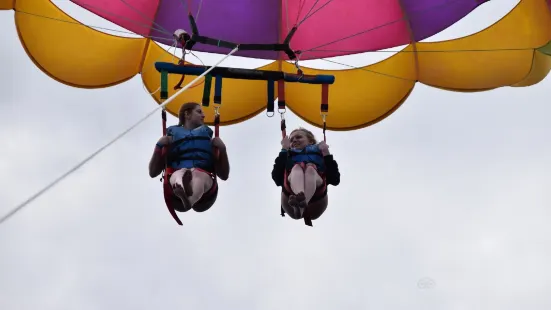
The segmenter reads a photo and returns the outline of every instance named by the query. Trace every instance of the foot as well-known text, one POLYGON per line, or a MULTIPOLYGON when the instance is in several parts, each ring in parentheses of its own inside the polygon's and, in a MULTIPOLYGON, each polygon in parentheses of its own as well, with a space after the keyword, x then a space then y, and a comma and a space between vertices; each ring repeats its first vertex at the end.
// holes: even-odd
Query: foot
POLYGON ((300 192, 300 193, 296 195, 296 200, 299 208, 305 208, 307 205, 305 198, 305 196, 303 192, 300 192))
POLYGON ((182 178, 182 182, 185 192, 187 195, 189 197, 193 195, 193 190, 191 184, 192 177, 192 173, 190 170, 186 170, 182 178))
POLYGON ((173 191, 176 196, 181 200, 183 207, 184 212, 189 210, 191 209, 191 205, 187 197, 186 192, 183 187, 178 184, 175 184, 173 188, 173 191))
POLYGON ((297 207, 298 203, 297 199, 295 195, 290 195, 288 200, 288 204, 289 206, 294 208, 297 207))

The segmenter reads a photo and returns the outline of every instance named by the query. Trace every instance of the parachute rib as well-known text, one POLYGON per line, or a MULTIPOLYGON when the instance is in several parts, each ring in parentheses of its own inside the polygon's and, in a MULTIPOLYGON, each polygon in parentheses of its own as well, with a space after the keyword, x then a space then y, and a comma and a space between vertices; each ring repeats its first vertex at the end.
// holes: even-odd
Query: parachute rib
POLYGON ((398 0, 398 2, 403 13, 405 21, 406 21, 406 26, 408 30, 410 38, 410 43, 412 47, 413 51, 413 58, 415 65, 415 75, 417 81, 419 78, 419 68, 418 53, 416 44, 415 35, 412 28, 410 16, 408 15, 408 11, 404 8, 403 0, 398 0))
POLYGON ((13 216, 19 211, 40 196, 52 188, 68 176, 76 171, 103 151, 116 142, 135 128, 160 109, 163 108, 181 94, 188 89, 200 79, 214 69, 221 63, 233 54, 238 51, 239 47, 235 47, 232 51, 221 59, 214 65, 197 77, 184 87, 177 92, 138 121, 106 144, 94 152, 82 161, 42 189, 14 208, 0 219, 0 225, 13 216))

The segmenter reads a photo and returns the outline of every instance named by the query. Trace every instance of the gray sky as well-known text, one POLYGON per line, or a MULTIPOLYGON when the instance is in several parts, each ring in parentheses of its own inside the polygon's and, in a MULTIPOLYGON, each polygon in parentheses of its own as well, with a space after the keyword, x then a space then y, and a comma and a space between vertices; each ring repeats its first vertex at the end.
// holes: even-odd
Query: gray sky
MULTIPOLYGON (((161 133, 161 116, 150 119, 0 227, 0 309, 12 310, 173 309, 335 309, 342 306, 351 309, 496 310, 551 309, 549 256, 551 252, 550 203, 551 155, 548 93, 550 78, 530 88, 507 88, 472 94, 447 92, 418 84, 410 98, 398 111, 378 124, 355 132, 328 132, 328 144, 341 168, 342 185, 329 188, 330 205, 326 213, 310 227, 279 215, 279 190, 269 174, 280 147, 279 118, 268 118, 263 114, 240 124, 221 128, 221 135, 228 147, 232 170, 229 181, 222 182, 217 204, 209 212, 179 214, 185 226, 177 226, 165 209, 160 180, 148 178, 147 166, 153 146, 161 133)), ((0 211, 3 215, 156 107, 144 89, 139 76, 122 85, 97 91, 71 88, 48 78, 29 60, 17 38, 12 11, 0 12, 2 79, 0 86, 0 134, 3 147, 0 153, 0 211)), ((518 1, 509 0, 489 3, 430 41, 454 38, 481 30, 505 15, 518 1)), ((86 23, 116 27, 66 3, 67 12, 86 23)), ((289 112, 288 127, 309 126, 289 112)), ((351 58, 338 60, 351 65, 366 64, 351 58)), ((330 63, 316 62, 331 69, 330 63)))

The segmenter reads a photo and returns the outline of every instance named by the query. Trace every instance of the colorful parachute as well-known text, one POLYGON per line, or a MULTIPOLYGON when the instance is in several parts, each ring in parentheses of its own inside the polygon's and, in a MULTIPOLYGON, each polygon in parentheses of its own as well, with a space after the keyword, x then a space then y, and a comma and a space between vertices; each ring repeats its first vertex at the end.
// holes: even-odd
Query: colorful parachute
MULTIPOLYGON (((125 81, 140 73, 145 86, 151 93, 160 87, 160 72, 151 69, 159 59, 170 59, 168 52, 155 42, 172 45, 172 33, 179 28, 191 32, 187 15, 189 11, 196 15, 198 31, 208 37, 240 43, 274 44, 282 41, 292 27, 306 17, 308 21, 300 24, 291 41, 292 49, 302 51, 301 60, 352 54, 407 45, 402 52, 376 64, 348 70, 321 70, 302 67, 305 74, 328 74, 336 77, 329 91, 330 109, 326 128, 336 130, 350 130, 370 125, 388 116, 404 102, 417 82, 446 90, 470 92, 488 90, 504 86, 530 86, 543 80, 551 68, 551 4, 545 0, 522 0, 509 14, 493 25, 473 35, 449 41, 425 43, 420 41, 445 29, 465 16, 485 1, 481 0, 261 0, 71 0, 76 4, 143 37, 138 39, 114 36, 70 23, 78 23, 48 0, 0 0, 0 9, 15 9, 15 19, 21 42, 34 63, 51 77, 70 86, 89 88, 108 87, 125 81)), ((224 79, 222 125, 246 120, 266 109, 267 94, 265 81, 224 79)), ((311 124, 321 126, 319 85, 288 83, 286 87, 286 101, 289 108, 311 124)), ((286 61, 285 53, 270 51, 240 51, 234 55, 275 60, 260 69, 296 73, 295 65, 286 61)), ((201 101, 203 88, 197 87, 188 90, 165 108, 174 115, 184 101, 201 101)), ((227 54, 230 49, 198 43, 193 50, 227 54)), ((171 76, 169 83, 175 86, 180 76, 171 76)), ((210 107, 207 111, 211 123, 214 116, 210 107)), ((158 91, 152 97, 160 103, 158 91)))

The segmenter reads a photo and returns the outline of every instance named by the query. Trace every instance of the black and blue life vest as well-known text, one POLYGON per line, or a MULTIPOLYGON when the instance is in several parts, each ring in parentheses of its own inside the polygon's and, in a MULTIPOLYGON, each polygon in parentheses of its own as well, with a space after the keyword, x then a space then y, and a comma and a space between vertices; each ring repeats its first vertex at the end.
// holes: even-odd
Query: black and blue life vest
POLYGON ((169 149, 167 160, 168 165, 174 169, 189 168, 200 168, 209 172, 214 172, 214 158, 211 140, 214 132, 206 125, 203 125, 194 129, 187 129, 182 126, 171 126, 167 128, 167 135, 172 137, 172 142, 169 149))
POLYGON ((311 163, 316 165, 318 172, 324 172, 325 168, 324 156, 319 149, 318 145, 307 145, 303 150, 291 148, 289 152, 290 165, 291 167, 298 163, 311 163))

